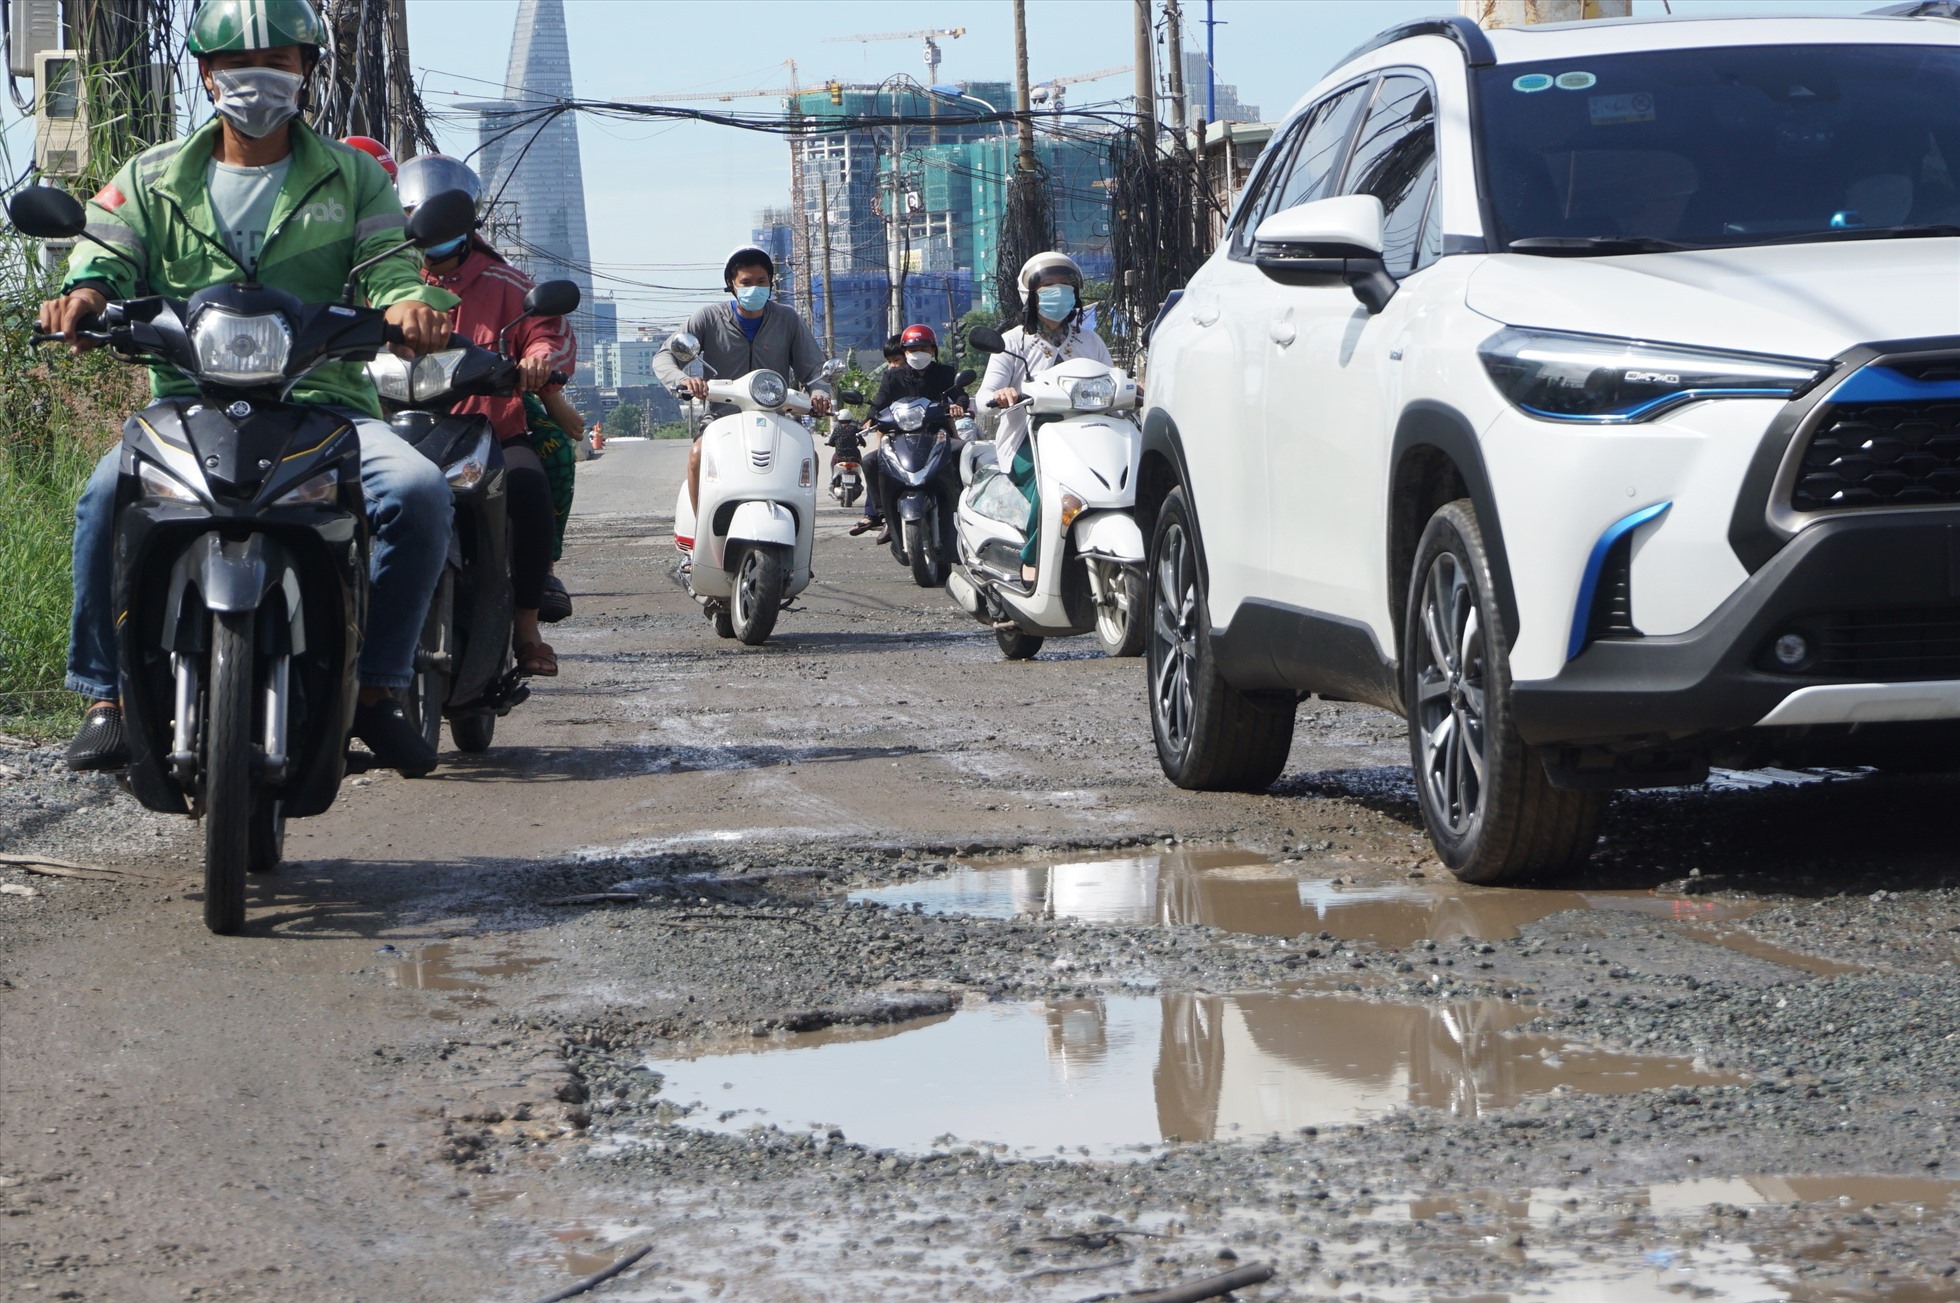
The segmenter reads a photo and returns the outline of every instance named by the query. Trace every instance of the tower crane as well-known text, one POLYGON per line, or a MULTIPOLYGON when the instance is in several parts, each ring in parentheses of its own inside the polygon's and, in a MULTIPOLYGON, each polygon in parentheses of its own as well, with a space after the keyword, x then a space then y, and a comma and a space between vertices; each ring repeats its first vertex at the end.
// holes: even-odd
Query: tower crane
POLYGON ((1063 106, 1067 85, 1091 82, 1133 71, 1131 64, 1118 67, 1111 67, 1087 73, 1050 79, 1032 87, 1030 91, 1030 99, 1032 104, 1059 111, 1063 106))
POLYGON ((923 42, 924 61, 928 71, 927 85, 938 84, 938 72, 941 61, 941 51, 936 38, 957 38, 965 35, 966 29, 962 28, 932 29, 830 37, 825 40, 832 43, 919 39, 923 42))

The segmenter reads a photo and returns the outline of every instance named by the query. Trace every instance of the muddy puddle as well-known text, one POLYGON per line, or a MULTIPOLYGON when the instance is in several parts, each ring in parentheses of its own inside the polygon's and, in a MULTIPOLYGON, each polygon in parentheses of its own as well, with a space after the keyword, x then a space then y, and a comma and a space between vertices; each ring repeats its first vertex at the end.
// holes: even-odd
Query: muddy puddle
POLYGON ((1514 1032, 1533 1012, 1497 999, 1412 1007, 1318 993, 1177 995, 971 1007, 931 1021, 836 1038, 818 1034, 719 1046, 691 1058, 658 1058, 649 1065, 666 1076, 663 1096, 677 1106, 696 1105, 686 1125, 727 1132, 768 1124, 787 1130, 839 1128, 855 1143, 917 1152, 953 1142, 1002 1147, 1017 1154, 1102 1154, 1169 1141, 1250 1138, 1355 1122, 1406 1104, 1473 1116, 1557 1089, 1613 1094, 1671 1085, 1717 1085, 1736 1079, 1680 1058, 1614 1054, 1555 1038, 1514 1032))
POLYGON ((399 952, 390 959, 391 981, 398 988, 446 993, 451 1000, 461 1003, 488 1003, 487 991, 498 981, 520 976, 548 963, 550 959, 504 952, 483 956, 460 955, 451 943, 432 943, 411 952, 399 952))
POLYGON ((1367 881, 1384 866, 1353 864, 1358 873, 1325 874, 1351 866, 1343 860, 1280 864, 1242 850, 1215 849, 1094 858, 1051 864, 961 866, 933 878, 850 893, 851 901, 987 918, 1041 917, 1144 926, 1201 925, 1238 933, 1272 936, 1321 935, 1394 948, 1461 937, 1492 941, 1511 939, 1530 924, 1565 911, 1599 911, 1640 915, 1692 927, 1694 938, 1823 977, 1863 970, 1784 950, 1723 924, 1744 919, 1762 907, 1758 903, 1667 896, 1641 891, 1572 891, 1478 887, 1433 877, 1389 882, 1367 881))

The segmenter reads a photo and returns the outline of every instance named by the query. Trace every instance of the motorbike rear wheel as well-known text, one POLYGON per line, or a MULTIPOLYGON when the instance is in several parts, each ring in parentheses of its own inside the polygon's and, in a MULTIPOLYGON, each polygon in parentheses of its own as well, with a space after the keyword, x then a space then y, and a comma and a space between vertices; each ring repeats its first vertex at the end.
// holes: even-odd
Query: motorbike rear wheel
POLYGON ((725 605, 718 605, 710 611, 709 617, 718 636, 727 639, 732 639, 736 636, 730 609, 725 605))
POLYGON ((414 671, 404 704, 407 717, 431 748, 440 750, 443 710, 450 689, 451 677, 440 665, 450 653, 453 640, 453 578, 446 570, 432 599, 420 642, 415 653, 414 671))
POLYGON ((996 627, 996 641, 1005 658, 1011 660, 1032 659, 1040 650, 1046 641, 1043 637, 1027 633, 1017 627, 996 627))
POLYGON ((245 915, 245 877, 251 862, 252 832, 256 814, 258 754, 253 744, 254 731, 256 612, 213 612, 211 661, 203 759, 205 855, 203 918, 212 934, 231 935, 243 930, 245 915))
POLYGON ((1096 631, 1106 655, 1113 658, 1139 657, 1144 649, 1146 630, 1143 575, 1136 567, 1113 562, 1092 561, 1099 569, 1104 590, 1112 600, 1097 607, 1096 631))
POLYGON ((487 712, 474 712, 453 717, 450 721, 451 738, 458 750, 467 753, 479 753, 488 749, 493 743, 497 719, 497 715, 487 712))
POLYGON ((763 644, 773 630, 782 606, 787 577, 785 549, 773 544, 749 544, 744 547, 737 566, 734 588, 729 603, 731 624, 736 637, 743 643, 753 646, 763 644))

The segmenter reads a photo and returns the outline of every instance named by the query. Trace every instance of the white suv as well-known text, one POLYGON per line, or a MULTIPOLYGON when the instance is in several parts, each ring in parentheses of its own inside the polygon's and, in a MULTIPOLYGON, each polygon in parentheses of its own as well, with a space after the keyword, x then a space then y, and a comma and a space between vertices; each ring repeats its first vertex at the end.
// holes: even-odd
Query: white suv
POLYGON ((1439 855, 1463 879, 1489 882, 1568 866, 1588 854, 1608 790, 1696 781, 1710 765, 1960 762, 1960 353, 1960 21, 1901 16, 1595 22, 1486 32, 1459 18, 1395 28, 1348 57, 1294 109, 1258 163, 1219 248, 1153 326, 1139 513, 1151 546, 1149 704, 1164 771, 1186 788, 1257 790, 1282 771, 1301 694, 1373 703, 1407 716, 1421 809, 1439 855))

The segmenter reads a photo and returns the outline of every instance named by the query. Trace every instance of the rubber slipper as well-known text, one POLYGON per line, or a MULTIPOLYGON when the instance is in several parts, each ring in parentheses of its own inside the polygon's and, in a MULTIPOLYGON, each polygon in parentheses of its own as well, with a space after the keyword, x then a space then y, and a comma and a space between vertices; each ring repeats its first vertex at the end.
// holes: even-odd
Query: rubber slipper
POLYGON ((517 647, 516 656, 521 674, 528 676, 552 677, 560 673, 554 650, 548 643, 534 642, 517 647))

